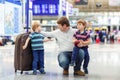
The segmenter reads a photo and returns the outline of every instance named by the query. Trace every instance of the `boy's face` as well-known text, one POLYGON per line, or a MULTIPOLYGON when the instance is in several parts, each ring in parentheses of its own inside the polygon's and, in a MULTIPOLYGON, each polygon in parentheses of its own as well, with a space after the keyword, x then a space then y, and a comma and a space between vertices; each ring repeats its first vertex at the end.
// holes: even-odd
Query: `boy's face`
POLYGON ((82 23, 79 23, 78 22, 77 27, 79 30, 84 30, 85 26, 84 27, 82 23))
POLYGON ((38 32, 41 32, 41 26, 40 26, 37 28, 38 32))

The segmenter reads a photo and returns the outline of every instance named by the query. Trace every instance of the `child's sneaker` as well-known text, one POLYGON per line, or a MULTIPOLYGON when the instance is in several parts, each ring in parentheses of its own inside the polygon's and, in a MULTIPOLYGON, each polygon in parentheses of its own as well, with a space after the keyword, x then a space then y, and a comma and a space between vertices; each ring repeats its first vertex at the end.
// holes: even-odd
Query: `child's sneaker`
POLYGON ((45 68, 42 68, 39 70, 41 74, 46 74, 45 70, 43 69, 45 68))
POLYGON ((87 68, 83 68, 85 74, 88 74, 88 69, 87 68))
POLYGON ((37 70, 33 70, 33 75, 37 75, 37 70))

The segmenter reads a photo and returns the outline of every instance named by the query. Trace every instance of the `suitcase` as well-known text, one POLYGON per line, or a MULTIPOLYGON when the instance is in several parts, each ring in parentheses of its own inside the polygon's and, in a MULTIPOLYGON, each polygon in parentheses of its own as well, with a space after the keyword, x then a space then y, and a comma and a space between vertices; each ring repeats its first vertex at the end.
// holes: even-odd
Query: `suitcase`
POLYGON ((32 62, 33 58, 32 55, 32 51, 30 41, 29 42, 27 47, 24 51, 22 48, 22 47, 25 43, 26 40, 29 35, 28 33, 24 33, 19 35, 16 37, 15 47, 14 58, 14 64, 15 72, 17 72, 17 70, 20 70, 22 75, 23 71, 33 70, 32 69, 32 62))

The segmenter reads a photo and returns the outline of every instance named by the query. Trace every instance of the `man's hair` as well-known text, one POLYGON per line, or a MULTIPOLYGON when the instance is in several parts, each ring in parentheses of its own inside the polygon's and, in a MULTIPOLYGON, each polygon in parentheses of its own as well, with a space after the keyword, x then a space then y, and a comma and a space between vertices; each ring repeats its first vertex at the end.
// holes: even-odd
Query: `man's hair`
POLYGON ((69 19, 68 21, 67 17, 64 16, 62 17, 57 20, 57 24, 61 24, 63 26, 65 23, 68 28, 70 26, 69 19))
POLYGON ((40 23, 36 21, 37 22, 33 22, 32 25, 32 30, 35 31, 35 29, 39 27, 40 25, 40 23))
POLYGON ((81 25, 85 26, 85 29, 87 25, 86 21, 85 21, 81 19, 77 21, 77 24, 83 24, 81 25))

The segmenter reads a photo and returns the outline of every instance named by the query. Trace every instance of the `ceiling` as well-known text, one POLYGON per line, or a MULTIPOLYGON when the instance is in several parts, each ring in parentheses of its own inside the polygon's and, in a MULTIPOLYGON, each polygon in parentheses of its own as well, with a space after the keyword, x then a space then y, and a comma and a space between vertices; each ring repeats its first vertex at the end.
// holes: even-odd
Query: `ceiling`
MULTIPOLYGON (((88 4, 87 5, 75 5, 75 0, 68 0, 71 3, 72 3, 74 8, 79 8, 79 10, 80 12, 120 12, 120 4, 119 4, 119 6, 109 6, 109 0, 88 0, 88 4), (101 6, 99 6, 99 3, 101 6), (98 8, 97 5, 98 5, 98 8)), ((120 1, 120 0, 117 0, 117 1, 120 1)), ((120 3, 120 2, 119 3, 120 3)))

